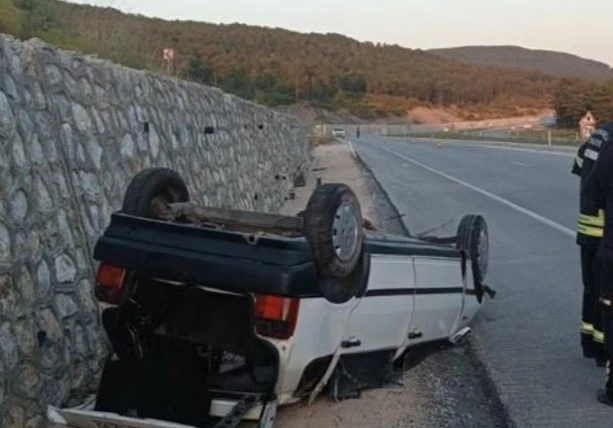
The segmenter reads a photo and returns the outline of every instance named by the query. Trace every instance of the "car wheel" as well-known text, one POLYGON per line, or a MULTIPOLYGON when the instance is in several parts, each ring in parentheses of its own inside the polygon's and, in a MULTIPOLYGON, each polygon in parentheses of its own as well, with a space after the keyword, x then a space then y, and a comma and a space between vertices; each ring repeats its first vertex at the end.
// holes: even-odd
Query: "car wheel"
POLYGON ((489 234, 487 224, 484 218, 479 215, 467 215, 461 219, 457 233, 457 248, 465 253, 472 269, 475 289, 478 301, 481 303, 484 293, 483 282, 487 273, 489 261, 489 234))
POLYGON ((352 299, 363 295, 367 288, 370 269, 370 254, 362 253, 357 265, 351 274, 344 278, 328 278, 319 280, 319 286, 323 296, 328 302, 335 304, 342 304, 352 299))
POLYGON ((329 279, 345 279, 353 273, 363 253, 364 232, 362 226, 362 215, 359 202, 353 191, 347 186, 343 184, 324 184, 316 188, 308 202, 303 219, 304 234, 309 241, 319 277, 324 280, 329 279))
POLYGON ((126 191, 123 202, 122 211, 126 214, 140 217, 155 218, 160 211, 169 203, 189 202, 189 193, 185 182, 177 172, 166 168, 148 168, 137 174, 131 181, 126 191))

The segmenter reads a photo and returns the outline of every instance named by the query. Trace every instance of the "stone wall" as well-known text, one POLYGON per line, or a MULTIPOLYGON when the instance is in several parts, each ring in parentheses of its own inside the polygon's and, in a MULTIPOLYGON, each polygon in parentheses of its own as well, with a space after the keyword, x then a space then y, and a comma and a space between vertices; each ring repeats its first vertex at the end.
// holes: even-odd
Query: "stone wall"
POLYGON ((92 248, 114 210, 120 207, 126 185, 134 174, 148 166, 163 166, 175 169, 185 177, 193 200, 204 204, 262 211, 277 211, 291 188, 293 174, 308 164, 307 131, 297 121, 214 89, 124 68, 100 60, 64 52, 35 40, 24 43, 0 34, 0 426, 38 426, 43 422, 39 415, 45 404, 67 404, 67 399, 85 394, 95 384, 107 349, 92 289, 92 248))

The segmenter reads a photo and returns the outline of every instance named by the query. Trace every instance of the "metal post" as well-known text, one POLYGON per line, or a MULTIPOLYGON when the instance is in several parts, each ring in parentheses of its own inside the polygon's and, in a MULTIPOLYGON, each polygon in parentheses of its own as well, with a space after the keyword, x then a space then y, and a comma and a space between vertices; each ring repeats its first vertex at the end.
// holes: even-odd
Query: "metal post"
POLYGON ((549 129, 548 134, 548 146, 551 146, 552 144, 551 136, 551 132, 549 129))

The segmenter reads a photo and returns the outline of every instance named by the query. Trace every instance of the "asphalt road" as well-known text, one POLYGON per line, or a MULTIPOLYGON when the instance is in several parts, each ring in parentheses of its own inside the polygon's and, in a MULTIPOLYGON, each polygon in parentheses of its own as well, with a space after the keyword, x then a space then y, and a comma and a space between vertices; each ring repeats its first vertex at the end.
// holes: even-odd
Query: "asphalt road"
POLYGON ((486 301, 473 326, 472 342, 510 418, 519 427, 561 426, 613 427, 613 410, 595 401, 596 390, 604 385, 605 371, 582 357, 579 341, 580 302, 581 296, 579 249, 573 239, 578 206, 578 179, 570 174, 573 153, 555 153, 458 144, 445 144, 439 148, 432 142, 414 142, 363 136, 353 142, 355 150, 372 171, 402 215, 405 223, 413 235, 432 228, 440 235, 453 234, 462 215, 479 212, 486 218, 490 232, 490 266, 486 283, 499 292, 495 299, 486 301))

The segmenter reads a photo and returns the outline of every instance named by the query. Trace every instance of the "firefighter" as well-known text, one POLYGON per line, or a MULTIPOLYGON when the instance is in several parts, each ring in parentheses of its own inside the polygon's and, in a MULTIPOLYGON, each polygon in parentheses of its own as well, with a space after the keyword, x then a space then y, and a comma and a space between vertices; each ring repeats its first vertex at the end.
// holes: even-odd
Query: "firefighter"
MULTIPOLYGON (((577 224, 576 242, 580 247, 581 265, 583 289, 580 329, 580 341, 584 357, 595 359, 598 366, 604 366, 603 344, 604 338, 598 300, 599 283, 598 278, 599 267, 597 255, 598 249, 603 233, 604 222, 603 211, 595 207, 584 194, 580 191, 580 211, 577 224)), ((587 139, 579 148, 573 164, 571 173, 579 176, 582 184, 592 168, 595 161, 593 153, 597 154, 601 147, 593 143, 598 140, 587 139)))
POLYGON ((613 375, 611 371, 611 364, 613 357, 613 122, 609 122, 597 128, 590 139, 591 145, 584 150, 583 159, 590 158, 594 163, 591 170, 586 176, 582 185, 582 192, 593 206, 604 211, 604 230, 598 252, 598 256, 600 264, 599 277, 600 284, 599 301, 602 314, 602 324, 604 332, 604 344, 603 349, 606 362, 606 379, 605 388, 598 391, 597 398, 599 402, 613 406, 613 375), (592 150, 591 146, 598 147, 598 151, 592 150))

